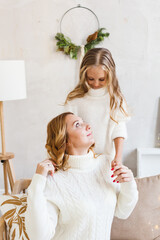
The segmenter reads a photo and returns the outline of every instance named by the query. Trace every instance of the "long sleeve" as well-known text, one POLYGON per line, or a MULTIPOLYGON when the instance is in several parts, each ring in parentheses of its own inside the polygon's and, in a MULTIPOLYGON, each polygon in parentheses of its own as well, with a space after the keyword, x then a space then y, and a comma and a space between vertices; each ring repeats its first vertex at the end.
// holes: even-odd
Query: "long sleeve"
POLYGON ((117 202, 115 212, 115 216, 119 218, 124 219, 128 218, 130 214, 131 214, 137 203, 138 199, 138 192, 136 183, 134 179, 130 182, 120 183, 119 186, 119 190, 117 194, 117 202))
POLYGON ((33 177, 31 184, 28 189, 27 207, 26 214, 26 230, 29 236, 30 240, 49 240, 54 236, 57 223, 58 219, 58 213, 59 211, 56 205, 48 199, 47 198, 47 187, 50 192, 50 187, 49 187, 47 182, 47 178, 39 174, 35 174, 33 177))
POLYGON ((111 136, 112 140, 113 140, 118 137, 122 137, 126 139, 127 139, 127 132, 126 123, 124 122, 120 122, 118 123, 114 123, 116 124, 113 130, 112 137, 111 136))
MULTIPOLYGON (((127 134, 126 121, 127 123, 130 119, 130 117, 129 116, 125 116, 124 112, 123 114, 122 112, 119 108, 118 111, 117 109, 114 115, 114 119, 119 123, 115 123, 114 126, 114 127, 111 138, 113 139, 111 140, 113 140, 118 137, 122 137, 126 139, 127 139, 127 134)), ((127 113, 127 108, 125 103, 123 103, 123 107, 127 113)))

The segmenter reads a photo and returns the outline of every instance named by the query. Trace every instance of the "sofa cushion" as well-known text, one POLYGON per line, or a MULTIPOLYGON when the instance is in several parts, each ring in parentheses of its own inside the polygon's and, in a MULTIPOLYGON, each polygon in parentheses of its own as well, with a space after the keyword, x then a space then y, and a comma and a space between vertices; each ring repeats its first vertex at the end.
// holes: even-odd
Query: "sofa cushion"
POLYGON ((24 240, 28 239, 29 240, 28 236, 26 232, 25 225, 25 214, 27 206, 27 195, 25 194, 18 194, 13 196, 11 195, 1 195, 0 198, 0 210, 3 215, 5 221, 7 226, 8 239, 17 240, 24 240))
POLYGON ((156 175, 156 176, 147 177, 143 178, 135 178, 137 185, 139 193, 139 199, 137 204, 131 215, 130 215, 128 219, 124 220, 114 217, 111 233, 111 240, 159 240, 160 238, 160 175, 156 175))

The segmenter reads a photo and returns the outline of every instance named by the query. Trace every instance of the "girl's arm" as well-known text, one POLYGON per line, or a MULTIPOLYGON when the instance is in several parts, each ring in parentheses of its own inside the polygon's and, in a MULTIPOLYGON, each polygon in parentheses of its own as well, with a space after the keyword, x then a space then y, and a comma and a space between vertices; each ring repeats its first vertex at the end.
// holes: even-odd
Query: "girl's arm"
POLYGON ((118 137, 114 139, 115 149, 115 156, 114 160, 117 161, 122 161, 123 146, 124 142, 124 138, 122 137, 118 137))
POLYGON ((114 139, 115 149, 115 157, 113 161, 112 160, 111 164, 112 169, 118 161, 122 163, 123 146, 124 142, 124 138, 122 137, 118 137, 114 139))
POLYGON ((125 219, 129 217, 136 205, 138 200, 138 192, 137 187, 132 171, 125 166, 118 162, 114 168, 114 172, 113 173, 114 177, 117 177, 114 179, 116 184, 117 184, 117 201, 115 212, 115 216, 122 219, 125 219), (118 181, 118 183, 117 183, 116 182, 118 181))
POLYGON ((40 163, 38 167, 37 165, 37 170, 35 175, 33 176, 31 184, 28 189, 27 206, 26 215, 25 217, 26 231, 30 239, 31 240, 49 240, 53 237, 55 233, 55 229, 58 221, 59 210, 55 203, 54 203, 53 199, 54 193, 55 195, 53 184, 53 180, 51 176, 47 177, 47 173, 53 171, 53 166, 48 165, 52 163, 47 160, 40 163))
POLYGON ((122 162, 122 158, 123 150, 124 139, 128 138, 127 137, 127 132, 126 125, 125 121, 120 121, 120 122, 115 124, 112 134, 112 140, 114 141, 115 149, 115 155, 114 159, 111 164, 112 167, 114 167, 115 162, 119 161, 122 162))

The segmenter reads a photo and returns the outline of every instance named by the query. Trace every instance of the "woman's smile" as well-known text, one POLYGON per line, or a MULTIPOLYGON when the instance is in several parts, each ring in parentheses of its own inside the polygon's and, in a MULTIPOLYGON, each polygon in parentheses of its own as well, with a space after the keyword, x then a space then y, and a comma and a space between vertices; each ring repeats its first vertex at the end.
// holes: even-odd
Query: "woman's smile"
POLYGON ((91 136, 92 134, 92 132, 87 135, 87 136, 91 136))

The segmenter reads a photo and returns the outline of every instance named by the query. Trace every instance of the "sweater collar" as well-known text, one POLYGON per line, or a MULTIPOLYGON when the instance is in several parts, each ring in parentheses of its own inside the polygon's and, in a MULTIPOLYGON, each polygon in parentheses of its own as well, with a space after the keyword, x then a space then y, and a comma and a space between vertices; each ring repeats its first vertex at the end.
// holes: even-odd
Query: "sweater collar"
POLYGON ((86 94, 93 97, 101 97, 107 94, 107 88, 105 87, 97 89, 89 88, 89 89, 87 93, 86 94))
POLYGON ((92 151, 90 149, 89 153, 88 153, 84 155, 69 155, 65 154, 68 156, 68 163, 71 168, 84 170, 87 169, 92 169, 95 165, 95 159, 92 151))

